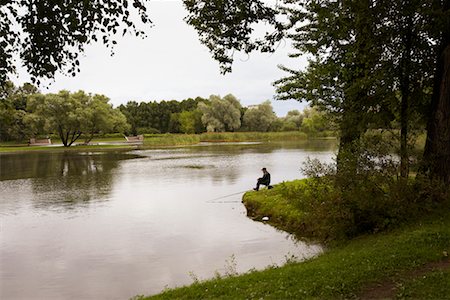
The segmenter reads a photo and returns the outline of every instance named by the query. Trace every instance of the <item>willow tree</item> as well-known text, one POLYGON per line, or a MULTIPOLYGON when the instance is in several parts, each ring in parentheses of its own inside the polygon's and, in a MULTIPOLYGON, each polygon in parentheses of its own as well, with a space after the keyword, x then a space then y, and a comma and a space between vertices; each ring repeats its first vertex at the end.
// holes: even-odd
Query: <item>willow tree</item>
POLYGON ((228 94, 222 98, 216 95, 211 95, 209 98, 209 104, 202 102, 198 103, 198 108, 202 113, 201 119, 203 123, 206 127, 208 132, 212 132, 216 131, 220 132, 227 131, 233 131, 241 127, 241 122, 240 120, 241 114, 240 110, 241 106, 239 100, 235 96, 228 94))
POLYGON ((248 131, 257 131, 264 132, 268 131, 273 122, 277 119, 276 115, 273 110, 273 108, 270 101, 266 101, 254 107, 252 107, 246 110, 243 116, 244 125, 248 131))
POLYGON ((109 99, 101 95, 91 95, 81 91, 75 93, 71 93, 67 91, 61 91, 56 94, 37 94, 32 96, 29 101, 27 109, 30 111, 29 120, 31 126, 42 127, 46 132, 58 134, 64 146, 69 147, 85 133, 87 136, 87 143, 91 140, 94 133, 107 133, 127 130, 129 126, 126 122, 125 116, 118 110, 114 110, 110 104, 108 103, 109 99))

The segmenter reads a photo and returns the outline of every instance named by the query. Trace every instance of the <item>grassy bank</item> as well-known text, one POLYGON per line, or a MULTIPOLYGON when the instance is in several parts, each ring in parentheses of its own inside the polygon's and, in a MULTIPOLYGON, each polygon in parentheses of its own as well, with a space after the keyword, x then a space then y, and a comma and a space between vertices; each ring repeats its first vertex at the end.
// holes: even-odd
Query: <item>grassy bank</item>
MULTIPOLYGON (((450 273, 448 257, 450 250, 450 210, 444 210, 424 219, 418 220, 412 225, 404 225, 394 230, 375 234, 365 235, 348 241, 342 242, 327 249, 324 254, 304 262, 287 264, 281 267, 252 272, 235 277, 218 278, 167 291, 155 296, 140 299, 203 299, 207 298, 250 299, 268 298, 273 299, 293 299, 378 298, 405 298, 450 299, 450 273), (386 290, 391 294, 382 294, 386 290)), ((249 192, 244 195, 244 202, 250 215, 257 220, 261 220, 263 216, 269 216, 269 222, 276 227, 299 234, 302 227, 301 221, 307 212, 294 205, 285 197, 282 189, 302 189, 306 183, 306 179, 287 183, 288 187, 278 186, 271 190, 262 190, 258 192, 249 192)))
POLYGON ((202 142, 235 142, 258 141, 287 141, 304 140, 308 139, 307 134, 299 131, 293 132, 231 132, 203 133, 199 136, 202 142))
MULTIPOLYGON (((13 142, 0 142, 0 152, 12 152, 31 151, 35 150, 44 151, 79 150, 85 151, 87 149, 97 150, 114 148, 112 149, 147 149, 159 147, 165 147, 189 145, 197 144, 201 142, 248 142, 259 141, 263 142, 278 141, 286 141, 307 140, 308 138, 306 134, 299 132, 270 132, 266 133, 258 132, 237 132, 233 133, 230 132, 226 133, 214 133, 192 134, 146 134, 142 145, 126 145, 124 137, 118 134, 114 134, 103 136, 96 136, 91 142, 90 146, 82 145, 73 146, 69 148, 65 147, 28 146, 27 141, 13 142), (98 145, 101 143, 111 143, 108 145, 98 145)), ((61 143, 56 136, 51 138, 54 144, 61 143)), ((81 144, 85 140, 79 138, 76 143, 81 144)))

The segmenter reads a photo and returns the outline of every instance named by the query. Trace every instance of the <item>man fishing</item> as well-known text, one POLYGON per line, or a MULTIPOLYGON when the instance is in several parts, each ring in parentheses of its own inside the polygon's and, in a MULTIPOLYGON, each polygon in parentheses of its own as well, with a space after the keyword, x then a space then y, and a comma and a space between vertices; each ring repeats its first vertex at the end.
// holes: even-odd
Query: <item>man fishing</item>
POLYGON ((261 169, 263 173, 263 177, 259 178, 258 177, 256 188, 253 189, 258 192, 260 184, 261 185, 265 185, 270 189, 273 187, 269 185, 271 184, 270 183, 271 177, 269 172, 268 172, 266 168, 263 168, 261 169))

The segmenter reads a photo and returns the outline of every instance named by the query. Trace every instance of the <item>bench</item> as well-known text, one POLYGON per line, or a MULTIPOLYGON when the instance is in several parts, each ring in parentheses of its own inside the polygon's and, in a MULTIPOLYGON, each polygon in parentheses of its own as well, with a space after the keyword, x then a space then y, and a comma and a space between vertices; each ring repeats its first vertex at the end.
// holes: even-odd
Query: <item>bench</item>
POLYGON ((30 138, 28 145, 31 146, 40 146, 51 145, 51 139, 49 138, 44 139, 40 139, 30 138))
POLYGON ((125 136, 126 142, 129 143, 138 143, 142 144, 144 139, 144 135, 139 135, 135 136, 125 136))

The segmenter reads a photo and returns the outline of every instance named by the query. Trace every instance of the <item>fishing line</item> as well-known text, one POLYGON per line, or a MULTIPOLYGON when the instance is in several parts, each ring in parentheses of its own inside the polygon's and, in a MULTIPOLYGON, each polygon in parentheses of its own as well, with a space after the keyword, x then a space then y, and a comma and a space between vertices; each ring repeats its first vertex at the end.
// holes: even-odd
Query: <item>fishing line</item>
POLYGON ((230 194, 216 198, 206 201, 206 203, 238 203, 242 201, 215 201, 218 200, 226 198, 240 194, 248 191, 249 190, 245 190, 236 193, 230 194))

